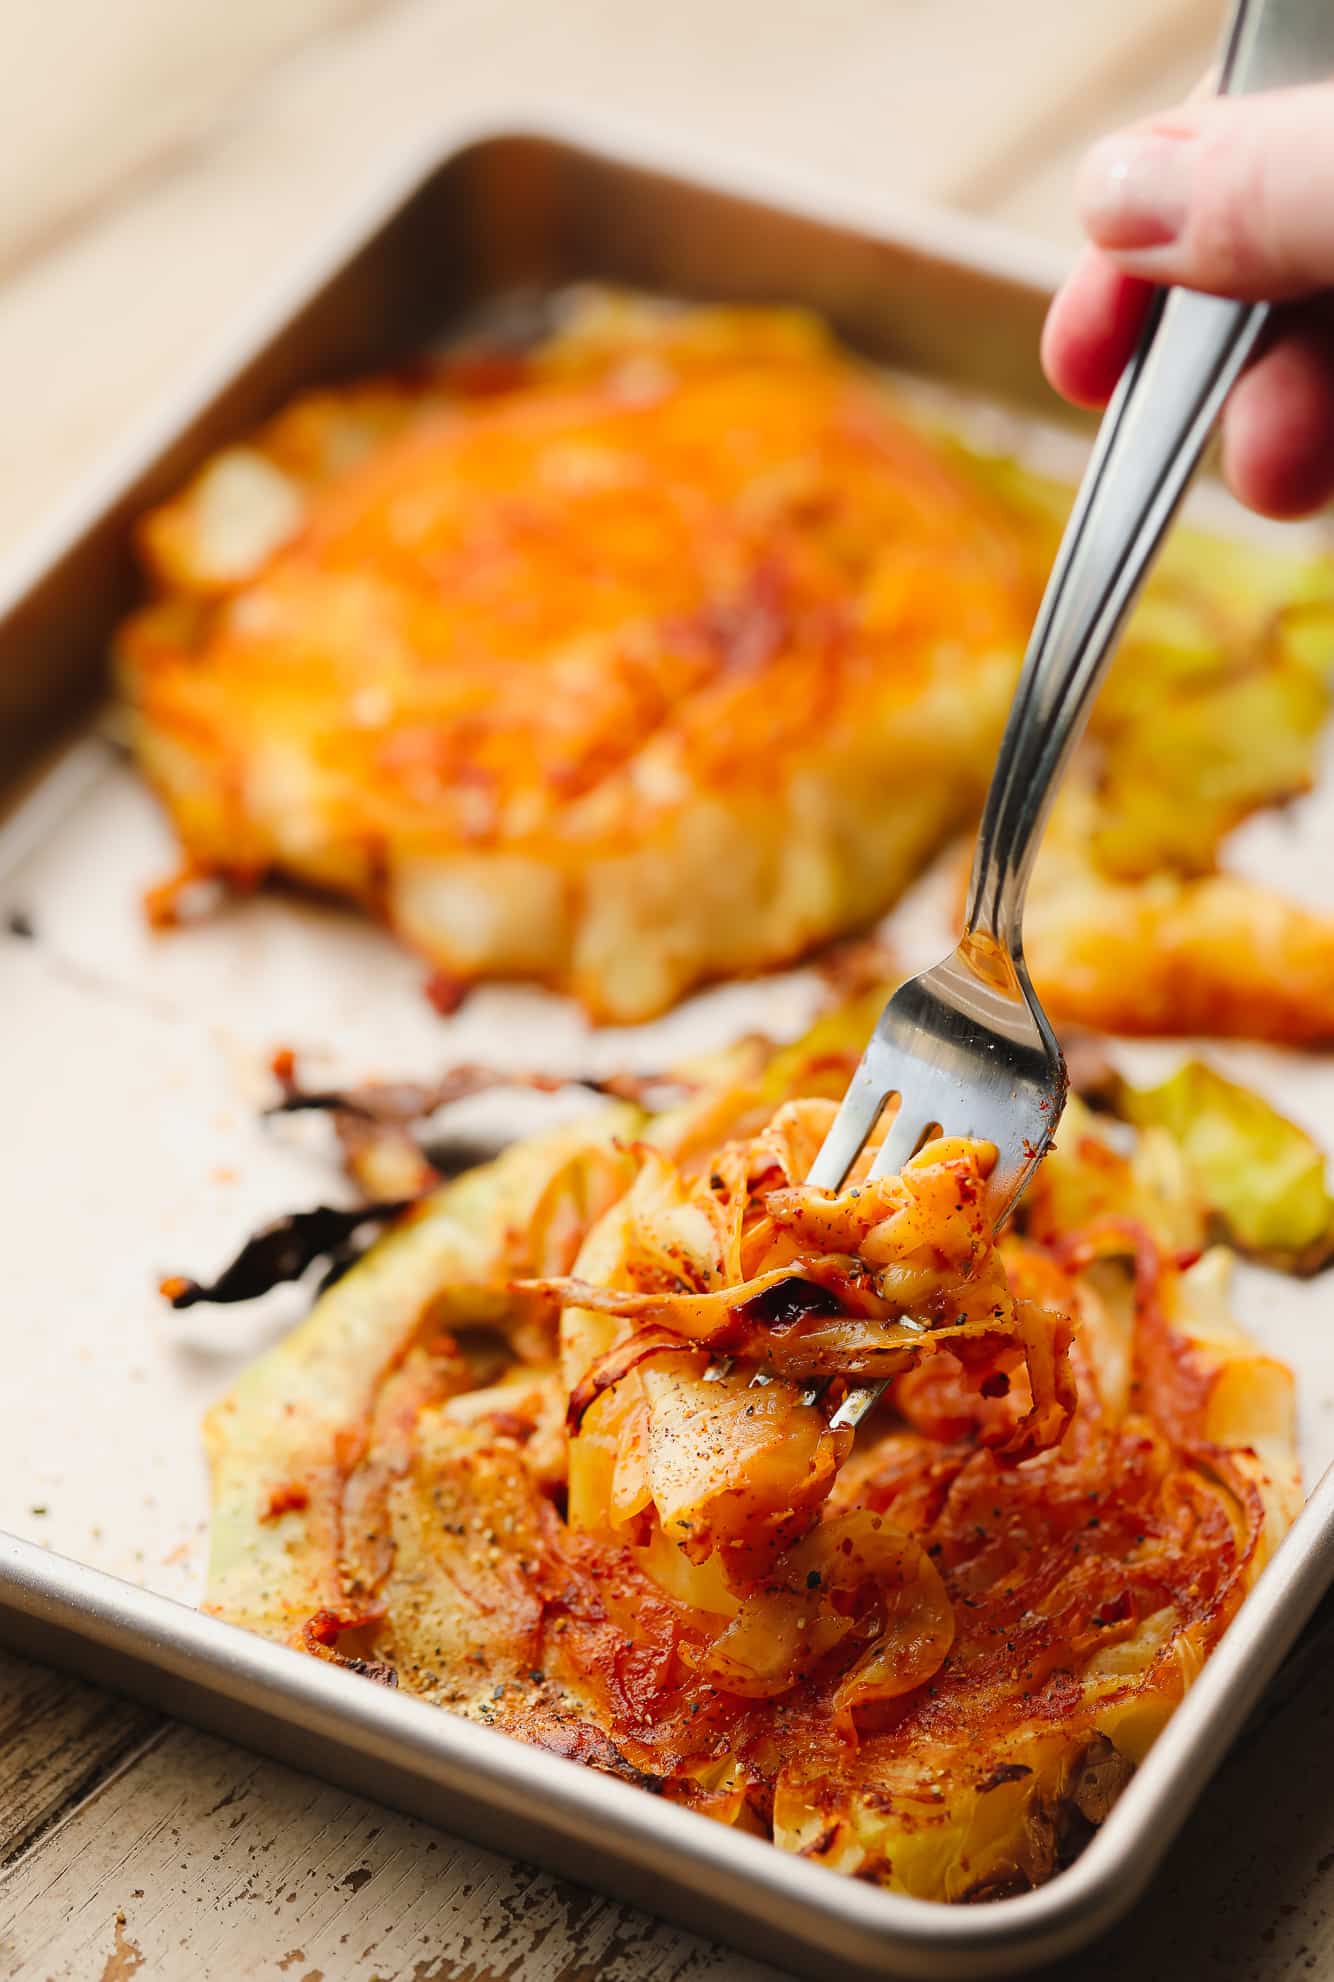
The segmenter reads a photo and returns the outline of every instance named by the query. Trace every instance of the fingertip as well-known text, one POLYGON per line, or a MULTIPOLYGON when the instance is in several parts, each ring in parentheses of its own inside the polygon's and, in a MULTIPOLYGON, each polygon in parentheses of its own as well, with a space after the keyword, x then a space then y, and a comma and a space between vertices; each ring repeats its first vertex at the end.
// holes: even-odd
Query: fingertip
POLYGON ((1308 515, 1322 507, 1334 492, 1334 328, 1327 322, 1296 326, 1284 332, 1237 384, 1229 400, 1223 423, 1222 452, 1224 477, 1240 501, 1262 515, 1286 521, 1308 515))
POLYGON ((1048 382, 1059 395, 1077 406, 1095 407, 1101 403, 1098 392, 1089 390, 1088 368, 1077 323, 1071 320, 1077 315, 1067 284, 1051 300, 1043 326, 1040 343, 1040 362, 1048 382))
POLYGON ((1150 292, 1149 285, 1126 275, 1097 250, 1085 250, 1049 308, 1041 339, 1041 360, 1048 380, 1061 395, 1079 406, 1096 407, 1106 403, 1138 338, 1150 292))

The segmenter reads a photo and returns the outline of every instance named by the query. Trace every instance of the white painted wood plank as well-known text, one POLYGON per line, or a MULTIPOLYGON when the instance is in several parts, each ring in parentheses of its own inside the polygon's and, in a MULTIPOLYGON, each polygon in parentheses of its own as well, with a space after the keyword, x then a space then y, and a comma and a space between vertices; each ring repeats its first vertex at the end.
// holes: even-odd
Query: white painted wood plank
POLYGON ((227 4, 185 5, 178 0, 57 0, 7 0, 3 10, 5 61, 0 67, 0 127, 5 133, 6 171, 0 191, 0 271, 17 256, 53 242, 67 228, 87 222, 132 187, 139 176, 206 142, 219 121, 244 114, 245 87, 313 34, 372 10, 377 0, 227 0, 227 4))
MULTIPOLYGON (((575 1888, 185 1729, 175 1729, 131 1770, 103 1788, 0 1880, 0 1970, 9 1982, 126 1982, 139 1963, 144 1976, 205 1982, 310 1982, 510 1982, 775 1982, 775 1971, 575 1888)), ((1313 1658, 1278 1710, 1239 1744, 1170 1854, 1162 1874, 1126 1923, 1089 1951, 1048 1972, 1052 1982, 1295 1982, 1334 1974, 1334 1806, 1327 1766, 1334 1749, 1334 1666, 1323 1653, 1313 1658)))
POLYGON ((1056 103, 1104 104, 1103 75, 1122 75, 1147 35, 1155 45, 1165 16, 1208 45, 1219 0, 1123 0, 1113 9, 1053 0, 834 0, 776 7, 749 0, 683 0, 667 10, 640 0, 507 0, 401 0, 389 10, 351 21, 247 89, 244 108, 206 147, 175 151, 158 179, 92 231, 8 281, 0 323, 0 546, 20 532, 197 354, 226 318, 280 269, 314 229, 367 186, 384 163, 461 111, 519 99, 558 107, 611 109, 693 138, 849 174, 868 187, 1003 208, 1018 133, 1029 165, 1056 103))
POLYGON ((0 1867, 39 1839, 64 1810, 137 1756, 165 1725, 157 1715, 74 1680, 0 1652, 0 1867))
POLYGON ((1217 0, 1207 0, 1202 14, 1192 19, 1192 32, 1171 37, 1153 37, 1146 61, 1136 68, 1109 76, 1095 98, 1068 105, 1046 131, 1044 144, 1035 148, 1018 147, 993 187, 980 183, 959 189, 961 202, 977 212, 1003 219, 1009 225, 1068 245, 1073 254, 1080 237, 1073 196, 1075 174, 1083 151, 1096 136, 1181 102, 1200 78, 1211 38, 1210 20, 1220 9, 1217 0))
MULTIPOLYGON (((928 9, 907 0, 842 0, 762 11, 746 0, 701 9, 595 4, 563 8, 557 80, 582 99, 621 102, 627 84, 636 99, 769 144, 777 111, 797 144, 834 141, 857 170, 931 175, 942 190, 1017 142, 1030 153, 1046 149, 1046 130, 1078 112, 1092 78, 1127 61, 1136 73, 1217 17, 1222 0, 1175 0, 1166 8, 1135 0, 1116 10, 1029 0, 998 8, 987 0, 938 0, 928 9)), ((252 120, 254 86, 299 48, 348 28, 379 39, 379 17, 403 8, 403 0, 236 0, 183 8, 174 0, 125 0, 112 10, 97 0, 9 0, 5 12, 7 59, 0 77, 0 126, 6 131, 7 175, 0 193, 0 263, 49 243, 62 227, 97 219, 136 182, 209 143, 223 127, 252 120)), ((504 0, 488 10, 493 51, 517 80, 528 74, 523 47, 544 11, 532 0, 504 0)))
POLYGON ((127 1776, 93 1799, 0 1883, 0 1969, 10 1982, 79 1982, 108 1974, 122 1982, 140 1961, 145 1977, 190 1976, 196 1982, 300 1982, 314 1971, 328 1981, 377 1976, 384 1982, 434 1982, 456 1977, 522 1977, 524 1982, 696 1982, 709 1975, 731 1982, 774 1982, 776 1972, 540 1873, 494 1856, 192 1731, 177 1729, 127 1776))

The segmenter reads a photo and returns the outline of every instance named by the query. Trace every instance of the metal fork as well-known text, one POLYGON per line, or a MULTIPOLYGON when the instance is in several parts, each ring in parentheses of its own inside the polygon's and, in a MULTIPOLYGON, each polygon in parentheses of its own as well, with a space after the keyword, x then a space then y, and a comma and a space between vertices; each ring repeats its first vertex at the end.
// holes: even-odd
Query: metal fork
MULTIPOLYGON (((843 1185, 890 1100, 899 1105, 869 1172, 872 1178, 895 1173, 934 1134, 964 1135, 994 1143, 999 1153, 989 1184, 997 1223, 1008 1215, 1052 1140, 1066 1098, 1066 1072, 1057 1040, 1032 988, 1022 950, 1022 912, 1030 871, 1058 778, 1081 731, 1120 630, 1196 466, 1223 403, 1261 334, 1268 308, 1169 289, 1156 296, 1141 342, 1107 410, 1035 623, 983 812, 960 945, 942 963, 902 985, 885 1009, 806 1181, 833 1192, 843 1185)), ((1223 91, 1256 89, 1314 74, 1334 56, 1333 9, 1304 0, 1240 0, 1230 30, 1219 84, 1223 91)), ((876 1383, 852 1387, 829 1422, 835 1427, 858 1424, 886 1387, 876 1383)), ((812 1402, 827 1385, 818 1383, 802 1393, 812 1402)))

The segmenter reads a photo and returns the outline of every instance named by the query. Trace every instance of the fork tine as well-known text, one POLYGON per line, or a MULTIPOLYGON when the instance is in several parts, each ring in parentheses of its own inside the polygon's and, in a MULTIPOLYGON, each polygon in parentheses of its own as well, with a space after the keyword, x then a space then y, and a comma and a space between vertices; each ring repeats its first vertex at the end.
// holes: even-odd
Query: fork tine
POLYGON ((923 1133, 929 1125, 926 1119, 909 1109, 906 1095, 901 1097, 898 1112, 888 1131, 871 1167, 870 1176, 873 1180, 896 1174, 914 1153, 923 1133))
MULTIPOLYGON (((870 1069, 877 1043, 874 1037, 864 1053, 828 1133, 805 1181, 825 1190, 837 1191, 859 1156, 890 1097, 885 1086, 870 1069)), ((720 1381, 733 1368, 735 1358, 719 1357, 712 1360, 704 1372, 705 1381, 720 1381)), ((759 1370, 751 1380, 751 1388, 774 1381, 771 1373, 759 1370)), ((810 1403, 816 1401, 826 1385, 808 1386, 810 1403)))
MULTIPOLYGON (((825 1377, 813 1380, 805 1385, 798 1394, 798 1399, 801 1404, 809 1406, 815 1404, 829 1387, 832 1378, 825 1377)), ((778 1380, 775 1371, 759 1368, 751 1378, 749 1388, 766 1388, 778 1380)), ((705 1380, 716 1380, 715 1365, 705 1372, 705 1380)))
MULTIPOLYGON (((878 1043, 874 1037, 860 1062, 806 1181, 818 1188, 835 1191, 841 1187, 894 1093, 871 1069, 871 1063, 882 1056, 874 1051, 878 1043)), ((887 1168, 899 1169, 915 1147, 925 1124, 919 1122, 910 1130, 905 1124, 901 1101, 899 1112, 886 1137, 885 1147, 896 1150, 906 1142, 903 1154, 886 1166, 883 1149, 871 1175, 885 1174, 887 1168)), ((720 1381, 734 1366, 734 1358, 718 1357, 704 1370, 705 1381, 720 1381)), ((815 1404, 829 1386, 827 1379, 807 1385, 801 1394, 803 1402, 815 1404)), ((751 1378, 749 1388, 764 1387, 776 1380, 772 1371, 760 1369, 751 1378)), ((841 1418, 840 1422, 854 1424, 880 1393, 877 1388, 857 1416, 841 1418)), ((839 1409, 846 1413, 863 1392, 854 1389, 839 1409)))
POLYGON ((855 1428, 877 1403, 887 1387, 886 1381, 876 1381, 851 1387, 829 1421, 829 1429, 855 1428))
POLYGON ((807 1175, 806 1182, 818 1188, 837 1192, 854 1165, 889 1099, 890 1090, 870 1070, 876 1043, 874 1039, 865 1051, 819 1152, 807 1175))
MULTIPOLYGON (((906 1094, 900 1094, 898 1111, 870 1168, 870 1178, 874 1180, 897 1173, 914 1153, 920 1140, 931 1124, 908 1107, 906 1094)), ((829 1429, 855 1428, 879 1401, 887 1386, 883 1380, 865 1384, 853 1384, 829 1420, 829 1429)))

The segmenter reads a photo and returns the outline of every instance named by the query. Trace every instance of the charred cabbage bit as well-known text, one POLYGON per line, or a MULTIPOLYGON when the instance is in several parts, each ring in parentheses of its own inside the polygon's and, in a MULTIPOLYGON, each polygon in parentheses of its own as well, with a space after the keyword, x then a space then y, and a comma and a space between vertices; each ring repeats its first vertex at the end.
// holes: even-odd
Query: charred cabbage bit
POLYGON ((523 1089, 552 1095, 575 1087, 610 1097, 661 1104, 691 1091, 686 1075, 554 1074, 493 1068, 469 1063, 452 1067, 432 1082, 372 1081, 345 1089, 312 1089, 301 1085, 295 1054, 285 1047, 273 1055, 271 1067, 281 1098, 266 1111, 271 1117, 310 1112, 327 1114, 333 1122, 348 1173, 371 1200, 415 1197, 442 1179, 496 1152, 448 1140, 432 1128, 433 1118, 458 1101, 496 1090, 523 1089))
MULTIPOLYGON (((520 360, 509 350, 307 395, 203 470, 140 526, 141 553, 157 596, 122 628, 117 665, 135 750, 178 827, 187 882, 246 887, 279 872, 358 900, 432 961, 431 999, 447 1013, 483 978, 526 976, 572 992, 597 1016, 630 1021, 656 1013, 701 982, 782 964, 874 922, 976 809, 1071 491, 925 430, 812 319, 796 311, 655 306, 641 299, 587 294, 520 360)), ((1218 873, 1219 841, 1240 819, 1307 789, 1334 650, 1334 567, 1182 531, 1174 534, 1130 627, 1036 878, 1028 946, 1038 988, 1056 1016, 1120 1031, 1223 1031, 1304 1042, 1326 1037, 1334 1004, 1334 923, 1218 873)))
POLYGON ((407 1127, 420 1122, 457 1101, 502 1088, 526 1089, 550 1095, 572 1087, 619 1099, 639 1100, 668 1088, 679 1095, 691 1085, 682 1075, 665 1076, 618 1073, 604 1076, 575 1072, 555 1074, 464 1063, 450 1068, 433 1082, 370 1082, 343 1090, 315 1090, 302 1087, 297 1077, 295 1057, 288 1049, 273 1055, 273 1071, 284 1092, 268 1112, 274 1115, 306 1111, 348 1113, 382 1124, 407 1127))
POLYGON ((1229 1237, 1242 1251, 1293 1271, 1314 1272, 1334 1257, 1334 1201, 1327 1184, 1325 1154, 1309 1135, 1252 1090, 1230 1081, 1202 1061, 1190 1061, 1162 1084, 1144 1089, 1122 1084, 1116 1110, 1135 1126, 1165 1130, 1179 1147, 1195 1192, 1219 1216, 1229 1237))
POLYGON ((1299 1504, 1289 1372, 1248 1343, 1227 1313, 1227 1254, 1202 1248, 1209 1216, 1174 1137, 1150 1126, 1116 1149, 1077 1102, 1016 1229, 997 1241, 984 1216, 985 1145, 937 1141, 891 1179, 869 1181, 870 1151, 842 1192, 818 1193, 801 1182, 865 1029, 862 1013, 828 1017, 803 1043, 766 1058, 753 1041, 692 1070, 690 1098, 662 1115, 613 1101, 585 1122, 521 1144, 424 1198, 209 1415, 214 1505, 209 1605, 221 1615, 678 1802, 848 1873, 926 1897, 967 1900, 1044 1880, 1102 1819, 1241 1601, 1299 1504), (870 1373, 892 1378, 886 1403, 853 1434, 828 1423, 845 1385, 870 1373))
POLYGON ((308 1619, 302 1629, 303 1649, 355 1673, 392 1688, 398 1686, 398 1674, 392 1665, 358 1656, 342 1649, 342 1641, 353 1637, 380 1620, 377 1614, 344 1617, 327 1610, 320 1610, 308 1619))
POLYGON ((255 1299, 282 1283, 300 1280, 311 1266, 323 1258, 327 1267, 320 1288, 329 1286, 353 1265, 370 1243, 370 1235, 407 1209, 410 1199, 340 1208, 322 1206, 280 1217, 253 1236, 211 1284, 178 1275, 165 1276, 158 1289, 177 1311, 202 1303, 231 1304, 255 1299))

